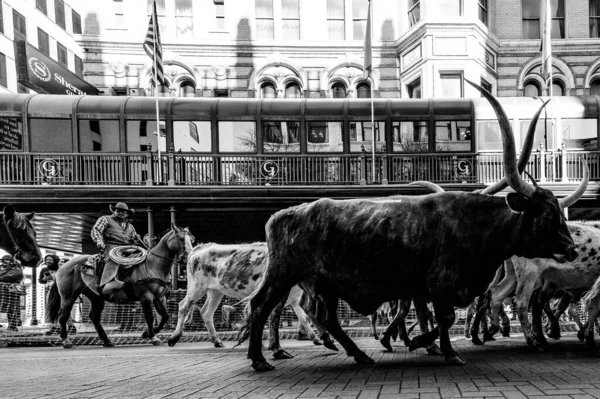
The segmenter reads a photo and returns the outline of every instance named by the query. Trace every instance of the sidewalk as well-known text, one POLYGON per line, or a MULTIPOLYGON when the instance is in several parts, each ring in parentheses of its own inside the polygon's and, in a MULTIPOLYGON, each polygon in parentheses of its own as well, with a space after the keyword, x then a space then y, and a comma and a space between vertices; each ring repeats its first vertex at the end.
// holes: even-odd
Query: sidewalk
POLYGON ((285 340, 281 343, 295 358, 276 362, 264 353, 277 370, 267 373, 257 373, 252 370, 244 347, 232 349, 233 342, 225 342, 227 349, 216 349, 208 342, 181 343, 172 348, 141 345, 108 348, 84 346, 68 350, 46 347, 11 347, 0 350, 0 398, 302 398, 435 398, 468 397, 533 398, 549 396, 567 398, 600 398, 600 359, 597 352, 589 353, 573 333, 566 333, 560 341, 551 340, 549 352, 533 353, 527 347, 521 334, 515 334, 510 338, 500 338, 483 346, 474 346, 467 340, 456 335, 453 339, 454 349, 468 362, 466 366, 447 366, 442 358, 429 356, 421 349, 410 353, 398 342, 393 344, 395 352, 389 354, 372 338, 354 338, 357 345, 376 361, 374 365, 358 366, 343 352, 333 352, 306 341, 285 340))

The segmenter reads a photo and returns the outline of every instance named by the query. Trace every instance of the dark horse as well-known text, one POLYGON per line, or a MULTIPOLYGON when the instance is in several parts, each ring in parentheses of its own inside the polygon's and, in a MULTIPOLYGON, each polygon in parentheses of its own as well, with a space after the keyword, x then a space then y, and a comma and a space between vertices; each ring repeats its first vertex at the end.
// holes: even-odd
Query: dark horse
POLYGON ((36 240, 36 233, 30 221, 34 216, 34 212, 26 213, 22 213, 16 212, 15 208, 11 205, 6 205, 3 210, 0 225, 0 248, 4 250, 20 261, 23 266, 32 267, 37 267, 41 259, 41 253, 36 240))
MULTIPOLYGON (((179 228, 172 224, 171 230, 164 234, 157 245, 150 249, 144 262, 133 268, 131 276, 126 279, 126 283, 120 292, 114 295, 114 300, 140 301, 147 324, 147 329, 143 334, 143 338, 149 338, 154 346, 163 344, 155 335, 160 331, 168 320, 167 305, 165 296, 169 290, 167 286, 168 276, 172 265, 178 257, 183 256, 191 250, 194 238, 187 228, 179 228), (154 323, 153 302, 161 319, 157 327, 153 328, 154 323)), ((105 347, 110 347, 114 346, 101 325, 101 315, 107 298, 97 293, 94 277, 83 274, 77 266, 88 258, 88 255, 81 255, 69 261, 59 268, 56 277, 56 282, 50 290, 48 300, 48 315, 52 323, 60 322, 60 335, 64 348, 71 348, 73 345, 68 338, 67 328, 66 324, 76 299, 82 294, 86 295, 91 302, 90 319, 105 347), (90 287, 86 282, 90 282, 90 287)))

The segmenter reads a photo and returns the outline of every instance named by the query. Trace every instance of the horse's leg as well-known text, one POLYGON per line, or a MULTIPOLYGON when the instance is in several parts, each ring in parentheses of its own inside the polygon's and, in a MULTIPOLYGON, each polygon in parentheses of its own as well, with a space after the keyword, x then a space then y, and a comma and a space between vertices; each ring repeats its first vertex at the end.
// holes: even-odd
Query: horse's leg
POLYGON ((225 346, 219 338, 214 325, 214 314, 217 309, 220 302, 224 295, 224 294, 217 290, 210 289, 208 290, 206 302, 205 302, 200 311, 203 321, 209 333, 210 339, 213 344, 215 348, 221 348, 225 346))
POLYGON ((103 342, 103 347, 114 347, 114 344, 107 335, 101 323, 101 317, 103 310, 105 306, 105 301, 100 297, 92 293, 86 296, 90 299, 91 305, 89 316, 96 330, 99 337, 103 342))
POLYGON ((168 313, 166 296, 161 296, 163 297, 153 299, 153 303, 155 308, 157 312, 160 317, 160 322, 154 330, 154 335, 158 334, 162 330, 169 319, 169 315, 168 313))
POLYGON ((66 296, 66 294, 63 298, 61 293, 62 299, 59 314, 58 320, 60 327, 60 337, 62 341, 63 348, 68 349, 74 346, 68 338, 68 334, 67 323, 70 317, 72 308, 76 300, 77 296, 66 296))
POLYGON ((180 339, 183 333, 185 324, 191 316, 197 302, 206 294, 206 290, 196 283, 196 279, 191 279, 189 282, 188 289, 186 295, 178 306, 178 314, 177 325, 175 330, 168 339, 168 345, 171 347, 175 345, 180 339))
POLYGON ((148 332, 141 335, 145 338, 149 338, 154 346, 159 346, 163 344, 154 334, 154 319, 153 300, 153 296, 147 287, 140 286, 134 289, 142 291, 136 293, 140 301, 143 313, 146 321, 147 327, 146 332, 148 332))
POLYGON ((276 306, 272 312, 270 321, 269 326, 269 344, 268 349, 272 351, 274 359, 289 359, 294 357, 280 347, 280 342, 279 330, 281 315, 287 303, 287 299, 289 296, 289 292, 284 299, 276 306))

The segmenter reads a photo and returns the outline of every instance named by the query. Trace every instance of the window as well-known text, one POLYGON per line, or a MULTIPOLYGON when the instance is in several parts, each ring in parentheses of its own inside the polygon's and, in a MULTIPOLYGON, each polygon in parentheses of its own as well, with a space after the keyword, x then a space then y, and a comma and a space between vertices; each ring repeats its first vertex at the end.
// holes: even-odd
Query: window
POLYGON ((82 34, 81 16, 76 12, 72 9, 72 22, 73 34, 82 34))
MULTIPOLYGON (((165 32, 166 26, 166 11, 165 0, 156 0, 157 16, 157 23, 161 34, 165 32)), ((153 8, 153 0, 147 0, 147 15, 149 20, 151 16, 153 8)), ((121 1, 123 0, 118 0, 121 1)))
POLYGON ((459 98, 463 97, 462 74, 458 73, 440 73, 441 87, 442 91, 440 97, 445 98, 459 98))
POLYGON ((487 26, 488 26, 488 0, 478 0, 479 6, 479 11, 478 16, 479 14, 479 20, 487 26))
MULTIPOLYGON (((540 14, 540 2, 537 0, 522 0, 522 20, 523 39, 540 39, 543 27, 540 14)), ((564 0, 551 0, 551 38, 565 38, 564 24, 565 20, 564 5, 564 0)))
POLYGON ((329 40, 345 40, 345 0, 327 0, 327 13, 328 35, 329 40))
POLYGON ((421 87, 420 77, 407 85, 407 89, 408 97, 411 98, 422 98, 421 87))
POLYGON ((7 69, 6 58, 5 54, 0 53, 0 85, 4 87, 7 87, 7 69))
POLYGON ((420 20, 420 0, 408 0, 408 5, 409 9, 408 13, 409 25, 411 27, 418 23, 420 20))
POLYGON ((344 84, 342 83, 334 83, 331 88, 332 94, 332 98, 346 98, 346 88, 344 84))
MULTIPOLYGON (((373 135, 373 126, 371 121, 351 121, 349 126, 350 134, 350 150, 353 152, 358 152, 362 151, 362 145, 371 147, 373 135)), ((375 141, 380 142, 379 145, 383 144, 383 139, 385 132, 385 122, 375 121, 375 141)))
POLYGON ((270 83, 266 83, 261 86, 261 98, 275 98, 277 97, 277 93, 274 85, 270 83))
POLYGON ((263 152, 300 152, 300 122, 294 121, 283 122, 275 121, 263 121, 262 128, 263 132, 262 136, 263 140, 263 152))
POLYGON ((180 91, 179 95, 182 97, 195 97, 196 95, 196 88, 193 82, 189 81, 186 81, 181 84, 180 88, 179 92, 180 91))
POLYGON ((440 2, 439 6, 440 15, 452 17, 458 16, 462 16, 462 0, 439 0, 440 2))
MULTIPOLYGON (((550 119, 546 121, 546 124, 544 124, 544 118, 539 118, 542 119, 538 121, 534 135, 534 149, 535 147, 539 148, 540 144, 542 145, 544 149, 550 149, 554 148, 554 134, 552 126, 552 122, 550 119)), ((524 121, 520 121, 520 126, 521 132, 527 132, 531 123, 531 120, 524 121)), ((522 149, 524 140, 526 135, 522 133, 520 144, 522 149)))
POLYGON ((110 152, 120 152, 119 143, 119 120, 104 120, 92 119, 90 120, 79 120, 79 143, 81 152, 93 152, 97 151, 110 152))
POLYGON ((4 33, 4 25, 3 8, 3 3, 0 3, 0 33, 4 33))
POLYGON ((565 94, 565 88, 562 82, 563 81, 553 80, 552 87, 552 95, 555 96, 564 96, 565 94))
POLYGON ((370 88, 369 84, 365 83, 361 83, 357 85, 357 98, 370 98, 371 96, 370 88))
POLYGON ((299 85, 295 83, 291 83, 286 86, 285 93, 285 98, 300 98, 302 97, 300 87, 299 85))
POLYGON ((562 118, 562 136, 564 139, 565 147, 569 149, 582 149, 588 151, 597 151, 597 119, 568 119, 562 118))
POLYGON ((229 90, 227 89, 214 89, 214 97, 229 97, 229 90))
POLYGON ((175 151, 192 152, 210 152, 212 147, 211 134, 211 121, 174 121, 173 125, 174 145, 175 151))
POLYGON ((436 121, 435 126, 435 151, 442 152, 467 152, 471 151, 471 142, 472 138, 470 121, 436 121))
POLYGON ((65 18, 64 0, 54 0, 55 8, 55 18, 56 24, 60 26, 61 28, 66 29, 65 18))
POLYGON ((45 0, 36 0, 36 8, 45 15, 47 15, 47 1, 45 0))
POLYGON ((256 29, 257 39, 274 39, 274 32, 273 9, 273 0, 256 0, 256 29))
POLYGON ((590 88, 590 94, 600 96, 600 79, 596 79, 591 83, 590 88))
POLYGON ((600 0, 590 0, 589 4, 590 28, 589 26, 590 32, 590 38, 600 38, 600 0))
MULTIPOLYGON (((115 27, 120 28, 125 27, 125 20, 124 13, 123 0, 113 0, 114 19, 115 27)), ((158 1, 157 3, 157 10, 158 8, 158 1)))
POLYGON ((75 74, 80 77, 83 78, 83 62, 81 58, 76 55, 74 55, 75 65, 75 74))
POLYGON ((282 0, 282 20, 283 36, 283 40, 299 40, 300 38, 299 4, 298 3, 299 0, 282 0))
POLYGON ((306 139, 307 143, 307 152, 343 152, 342 127, 342 122, 332 121, 328 122, 322 121, 312 121, 307 123, 307 135, 306 139))
POLYGON ((161 139, 158 140, 156 120, 128 120, 126 123, 126 131, 127 151, 131 152, 144 151, 142 148, 146 148, 149 143, 154 151, 156 151, 159 142, 161 151, 166 151, 165 128, 164 121, 160 121, 160 133, 161 139))
POLYGON ((176 36, 179 38, 191 38, 193 33, 193 23, 192 4, 192 0, 175 0, 175 9, 176 31, 176 36))
POLYGON ((353 40, 364 40, 365 36, 367 22, 368 6, 368 0, 353 0, 353 40))
POLYGON ((481 78, 480 81, 480 86, 484 89, 490 93, 492 93, 492 84, 486 81, 485 79, 481 78))
POLYGON ((17 93, 30 93, 30 89, 25 86, 20 82, 18 82, 17 85, 17 93))
POLYGON ((26 40, 27 36, 26 23, 26 19, 19 13, 13 9, 13 20, 15 40, 26 40))
POLYGON ((67 51, 66 47, 61 44, 57 41, 57 54, 58 62, 66 66, 68 65, 68 58, 67 51))
POLYGON ((215 17, 216 19, 215 24, 215 28, 219 30, 224 30, 225 28, 225 13, 224 0, 214 0, 215 8, 215 17))
POLYGON ((477 143, 478 151, 503 151, 503 144, 501 136, 500 127, 499 122, 495 120, 491 120, 487 121, 477 121, 477 139, 478 137, 477 143))
POLYGON ((537 81, 529 80, 531 81, 526 82, 524 86, 524 96, 527 97, 537 97, 541 95, 541 89, 537 81))
POLYGON ((218 121, 219 143, 219 152, 256 152, 256 131, 255 122, 251 121, 218 121))
POLYGON ((72 128, 70 119, 30 118, 29 125, 31 141, 31 152, 66 152, 70 153, 73 152, 72 137, 72 128))
POLYGON ((41 53, 49 57, 50 57, 49 41, 49 37, 48 34, 39 28, 38 29, 38 48, 41 53))
POLYGON ((393 152, 409 152, 413 153, 418 152, 429 152, 429 146, 428 121, 395 121, 392 123, 393 133, 393 152))

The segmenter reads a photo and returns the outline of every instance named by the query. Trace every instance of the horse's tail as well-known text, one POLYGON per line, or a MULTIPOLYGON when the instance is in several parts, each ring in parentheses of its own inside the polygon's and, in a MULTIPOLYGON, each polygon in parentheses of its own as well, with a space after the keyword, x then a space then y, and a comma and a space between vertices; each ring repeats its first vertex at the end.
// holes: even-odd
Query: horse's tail
POLYGON ((600 276, 595 282, 591 289, 587 292, 586 292, 582 298, 586 308, 589 306, 591 301, 599 295, 600 295, 600 276))
POLYGON ((58 320, 61 303, 61 298, 59 292, 57 283, 55 282, 51 287, 47 297, 47 301, 46 314, 48 320, 52 323, 56 323, 58 320))

